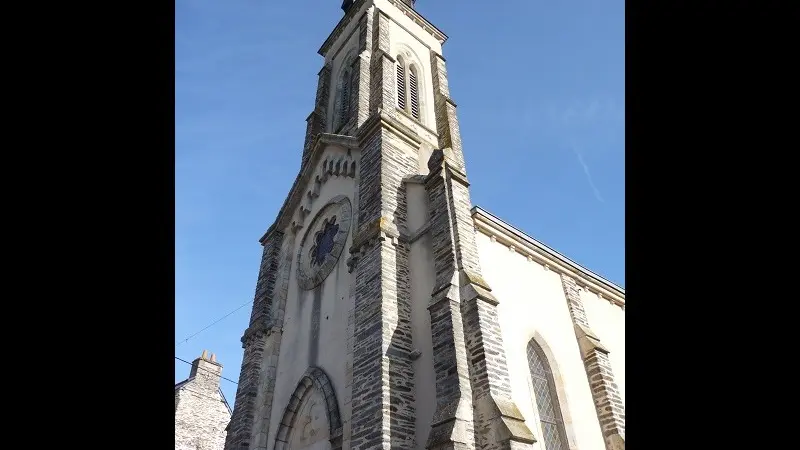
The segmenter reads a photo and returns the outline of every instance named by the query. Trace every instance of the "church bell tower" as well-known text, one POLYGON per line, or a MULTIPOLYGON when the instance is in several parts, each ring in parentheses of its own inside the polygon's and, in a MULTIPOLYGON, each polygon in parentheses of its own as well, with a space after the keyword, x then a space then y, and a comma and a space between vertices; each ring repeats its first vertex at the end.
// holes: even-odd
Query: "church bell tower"
POLYGON ((319 73, 314 110, 309 114, 299 173, 277 217, 261 239, 263 251, 250 322, 241 339, 244 352, 234 410, 228 431, 225 449, 527 449, 536 441, 511 397, 508 372, 496 308, 498 303, 481 274, 456 106, 450 94, 442 46, 448 37, 414 9, 414 0, 345 0, 341 5, 344 15, 318 51, 325 61, 319 73))

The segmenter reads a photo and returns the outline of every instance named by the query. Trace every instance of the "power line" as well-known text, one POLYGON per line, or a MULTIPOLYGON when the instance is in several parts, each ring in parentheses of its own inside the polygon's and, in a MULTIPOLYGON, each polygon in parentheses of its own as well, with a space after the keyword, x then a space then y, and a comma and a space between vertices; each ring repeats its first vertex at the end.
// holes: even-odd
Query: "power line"
POLYGON ((184 343, 216 324, 220 322, 245 306, 253 303, 253 300, 250 300, 235 309, 214 322, 195 333, 189 336, 183 340, 176 343, 176 347, 183 343, 184 343))
MULTIPOLYGON (((185 363, 191 366, 193 364, 176 356, 175 355, 175 359, 185 363)), ((225 377, 220 376, 221 379, 231 382, 238 385, 238 382, 229 379, 225 377)), ((214 373, 209 370, 198 366, 197 368, 201 370, 204 370, 210 373, 214 373)))

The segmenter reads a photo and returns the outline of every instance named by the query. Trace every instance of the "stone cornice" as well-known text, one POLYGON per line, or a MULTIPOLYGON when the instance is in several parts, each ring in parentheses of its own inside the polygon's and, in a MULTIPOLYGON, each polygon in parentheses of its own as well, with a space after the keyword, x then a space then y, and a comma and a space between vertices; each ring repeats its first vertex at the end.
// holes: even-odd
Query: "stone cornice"
POLYGON ((413 8, 399 0, 389 0, 387 1, 399 9, 407 16, 420 26, 427 32, 439 41, 440 44, 444 44, 448 38, 446 34, 445 34, 420 14, 413 8))
POLYGON ((624 307, 625 303, 625 293, 624 289, 572 261, 484 210, 476 206, 471 211, 476 229, 486 235, 495 237, 496 240, 506 246, 513 247, 515 251, 547 267, 557 273, 569 275, 575 279, 578 285, 598 294, 605 300, 624 307))
POLYGON ((359 145, 363 145, 380 127, 390 130, 397 137, 413 147, 416 147, 423 143, 423 139, 415 132, 400 122, 388 115, 383 110, 366 120, 357 132, 359 145))
POLYGON ((264 245, 269 235, 275 230, 282 230, 287 226, 296 207, 302 200, 303 196, 303 187, 308 184, 316 171, 317 166, 325 148, 329 145, 337 145, 349 149, 358 149, 358 141, 353 137, 328 133, 320 133, 315 139, 312 144, 311 153, 307 162, 301 169, 292 186, 288 195, 277 216, 276 220, 259 240, 262 245, 264 245))
MULTIPOLYGON (((318 54, 324 57, 349 24, 358 16, 362 14, 362 8, 367 0, 357 0, 350 8, 327 38, 319 49, 318 54)), ((391 4, 395 6, 407 16, 435 38, 440 44, 444 44, 448 39, 447 35, 440 30, 415 10, 401 1, 397 0, 386 0, 391 4)))

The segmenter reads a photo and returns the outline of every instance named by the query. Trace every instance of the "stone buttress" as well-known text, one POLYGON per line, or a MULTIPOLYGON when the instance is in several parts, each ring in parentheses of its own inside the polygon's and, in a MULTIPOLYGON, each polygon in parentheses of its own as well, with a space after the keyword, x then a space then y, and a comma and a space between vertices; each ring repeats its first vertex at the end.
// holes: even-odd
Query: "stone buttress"
POLYGON ((580 294, 580 290, 576 283, 575 279, 563 273, 561 279, 564 292, 588 378, 597 413, 607 450, 625 450, 625 413, 623 404, 616 384, 608 355, 609 351, 600 341, 590 327, 580 294))
POLYGON ((408 147, 419 143, 398 130, 392 118, 394 111, 394 60, 389 52, 389 19, 381 9, 369 8, 359 21, 359 56, 356 60, 358 81, 357 114, 359 125, 356 135, 361 149, 360 183, 358 190, 358 226, 350 251, 351 272, 354 277, 353 353, 350 434, 350 449, 382 449, 414 448, 414 377, 411 357, 412 347, 409 272, 409 245, 400 239, 400 230, 405 230, 407 218, 406 196, 403 178, 417 173, 419 163, 408 147))
POLYGON ((432 51, 431 57, 437 129, 440 149, 433 152, 428 164, 429 172, 425 184, 428 195, 436 281, 429 307, 433 340, 436 376, 437 407, 427 445, 430 449, 515 449, 530 448, 535 439, 512 399, 507 366, 496 306, 498 302, 481 274, 473 222, 470 214, 471 204, 459 129, 455 112, 456 105, 450 97, 444 58, 432 51))

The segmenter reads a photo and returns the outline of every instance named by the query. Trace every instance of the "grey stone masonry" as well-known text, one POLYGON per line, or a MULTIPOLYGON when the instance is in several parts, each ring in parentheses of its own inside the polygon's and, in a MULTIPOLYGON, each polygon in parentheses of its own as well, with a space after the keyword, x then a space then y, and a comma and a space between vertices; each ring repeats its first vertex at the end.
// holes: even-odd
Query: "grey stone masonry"
POLYGON ((439 137, 439 148, 451 148, 453 163, 460 173, 466 174, 466 170, 458 122, 456 116, 456 105, 450 97, 445 61, 441 55, 433 51, 430 53, 433 84, 434 103, 437 129, 439 137))
POLYGON ((625 414, 624 407, 615 382, 608 355, 609 351, 601 343, 599 339, 590 328, 578 287, 574 279, 562 273, 561 278, 564 292, 587 374, 599 421, 607 450, 625 450, 625 414))
POLYGON ((463 448, 496 449, 529 448, 535 440, 518 409, 512 400, 505 352, 496 309, 497 301, 481 275, 473 224, 470 213, 469 185, 451 148, 432 152, 428 166, 430 171, 424 184, 428 193, 436 281, 430 306, 436 376, 437 406, 427 448, 463 448))
POLYGON ((242 338, 244 352, 236 396, 234 412, 229 425, 225 446, 225 450, 242 449, 249 449, 252 436, 255 415, 258 408, 256 402, 262 379, 262 364, 264 360, 264 353, 267 347, 269 311, 273 309, 272 304, 275 297, 276 273, 281 245, 283 238, 283 233, 273 232, 263 241, 264 249, 259 277, 250 323, 242 338))
POLYGON ((270 303, 273 299, 266 294, 274 288, 275 280, 275 273, 277 266, 277 255, 280 249, 279 242, 274 239, 265 243, 263 247, 262 256, 256 288, 255 295, 250 318, 249 326, 253 326, 255 323, 266 322, 269 311, 271 307, 270 303))
POLYGON ((455 238, 450 221, 450 201, 440 171, 433 171, 426 184, 432 221, 430 230, 433 247, 434 265, 436 273, 436 283, 429 306, 431 321, 434 367, 436 378, 436 410, 433 417, 426 449, 475 449, 472 392, 464 330, 461 316, 458 271, 454 245, 455 238))
POLYGON ((278 361, 282 342, 284 318, 293 258, 293 252, 296 235, 291 233, 283 236, 281 250, 278 257, 278 265, 273 300, 267 326, 267 341, 261 366, 261 372, 256 401, 257 407, 252 430, 250 448, 265 450, 270 429, 275 385, 277 376, 278 361))
POLYGON ((355 106, 356 126, 361 127, 369 117, 370 113, 370 62, 369 49, 372 49, 374 14, 364 13, 359 20, 359 40, 358 55, 353 66, 353 84, 355 87, 354 97, 355 106))
POLYGON ((319 75, 318 86, 315 99, 315 108, 307 119, 307 127, 302 158, 301 167, 305 165, 310 155, 312 149, 312 145, 317 135, 325 131, 327 120, 327 116, 328 102, 331 89, 331 65, 329 62, 320 70, 319 75))
MULTIPOLYGON (((414 448, 415 396, 414 376, 411 357, 412 345, 408 245, 400 242, 398 227, 405 227, 407 219, 406 193, 402 178, 416 171, 417 165, 414 157, 398 146, 404 145, 384 123, 380 116, 376 116, 363 127, 359 195, 359 228, 350 251, 355 261, 355 287, 353 357, 352 406, 350 448, 355 450, 381 448, 385 449, 414 448)), ((382 64, 379 58, 374 64, 382 64)))
POLYGON ((381 113, 393 118, 396 114, 395 101, 395 87, 394 78, 395 60, 391 54, 389 33, 390 27, 390 20, 383 11, 376 9, 373 18, 370 78, 370 94, 369 111, 371 116, 381 113))
POLYGON ((222 450, 226 436, 225 429, 231 417, 230 411, 224 400, 220 390, 220 382, 222 370, 222 365, 217 362, 213 354, 209 357, 205 350, 201 357, 193 361, 189 378, 175 386, 175 450, 222 450))
POLYGON ((419 171, 415 152, 402 149, 407 144, 388 123, 394 115, 394 61, 389 52, 389 19, 384 12, 375 9, 360 20, 359 45, 362 57, 369 49, 369 72, 363 66, 367 59, 359 58, 359 139, 361 151, 357 208, 357 228, 351 248, 351 269, 355 278, 353 334, 353 358, 350 406, 349 441, 351 449, 400 449, 415 448, 415 391, 412 361, 411 298, 409 279, 409 246, 398 239, 407 222, 407 199, 403 178, 419 171), (368 103, 363 95, 369 91, 368 103))

